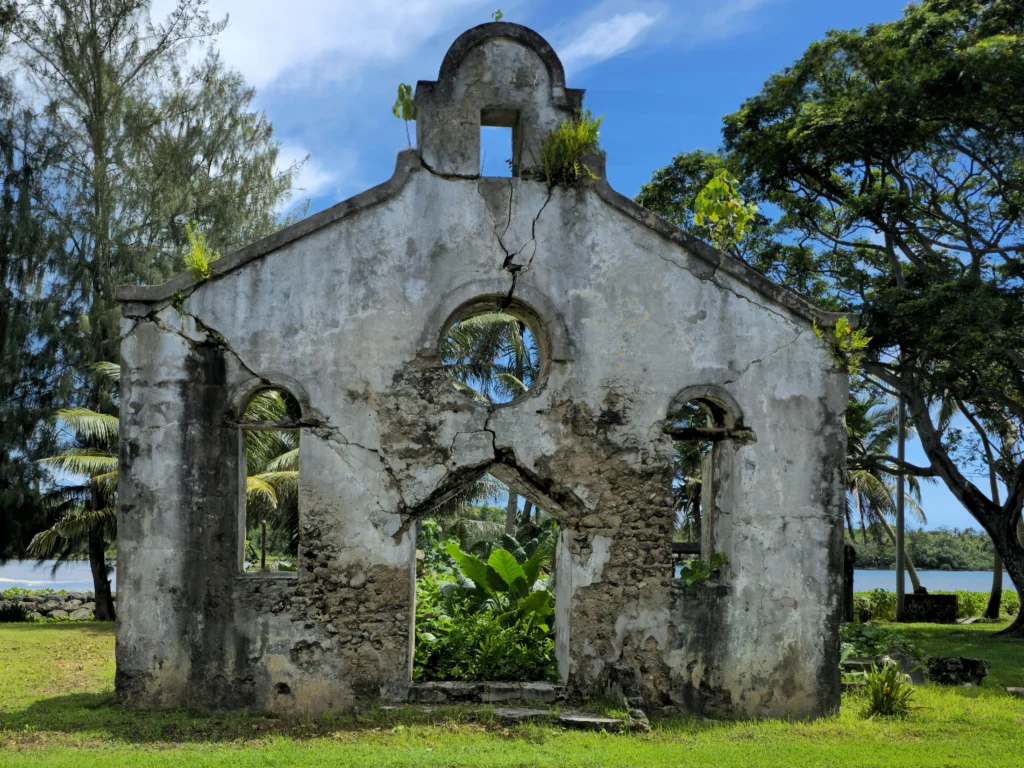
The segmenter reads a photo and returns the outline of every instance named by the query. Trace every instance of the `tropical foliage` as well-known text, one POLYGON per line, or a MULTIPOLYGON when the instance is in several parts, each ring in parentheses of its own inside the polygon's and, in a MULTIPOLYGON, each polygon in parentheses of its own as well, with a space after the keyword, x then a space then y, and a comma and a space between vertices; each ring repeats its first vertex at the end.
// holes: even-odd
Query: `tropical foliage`
MULTIPOLYGON (((506 511, 497 506, 465 504, 460 513, 428 518, 420 523, 418 546, 423 551, 422 572, 417 584, 415 680, 537 680, 554 678, 553 612, 554 558, 557 536, 557 522, 537 509, 532 515, 524 509, 517 517, 513 534, 506 533, 506 511)), ((483 482, 488 499, 505 486, 486 476, 483 482)))
POLYGON ((420 680, 527 680, 553 679, 556 675, 552 624, 554 598, 551 592, 538 584, 553 551, 539 546, 531 556, 520 562, 510 550, 494 547, 486 561, 463 551, 455 541, 448 541, 444 548, 458 568, 426 575, 417 582, 416 639, 414 678, 420 680))
POLYGON ((867 676, 867 712, 868 716, 907 717, 914 708, 912 701, 916 691, 897 663, 890 660, 885 660, 880 664, 874 662, 867 676))
MULTIPOLYGON (((906 553, 921 570, 966 571, 989 570, 993 565, 993 548, 990 536, 974 529, 961 529, 940 528, 931 530, 907 530, 905 539, 906 553)), ((856 547, 856 568, 891 570, 895 567, 895 546, 892 540, 879 524, 868 524, 863 530, 847 531, 846 541, 856 547)))

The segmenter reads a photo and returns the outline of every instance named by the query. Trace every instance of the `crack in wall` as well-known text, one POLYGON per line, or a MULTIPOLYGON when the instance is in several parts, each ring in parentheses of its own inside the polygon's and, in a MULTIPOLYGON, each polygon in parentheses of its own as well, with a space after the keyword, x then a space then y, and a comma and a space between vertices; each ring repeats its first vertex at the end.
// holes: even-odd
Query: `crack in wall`
POLYGON ((662 260, 690 274, 701 281, 711 283, 721 290, 731 294, 779 317, 789 323, 793 324, 793 320, 781 312, 765 304, 760 303, 724 284, 717 279, 719 268, 718 264, 713 265, 711 276, 705 276, 670 257, 631 238, 631 241, 635 247, 657 256, 662 260))
POLYGON ((770 352, 762 357, 751 360, 734 378, 725 380, 726 385, 734 383, 740 379, 753 365, 761 363, 786 348, 794 344, 809 330, 805 329, 798 332, 796 336, 790 341, 770 352))

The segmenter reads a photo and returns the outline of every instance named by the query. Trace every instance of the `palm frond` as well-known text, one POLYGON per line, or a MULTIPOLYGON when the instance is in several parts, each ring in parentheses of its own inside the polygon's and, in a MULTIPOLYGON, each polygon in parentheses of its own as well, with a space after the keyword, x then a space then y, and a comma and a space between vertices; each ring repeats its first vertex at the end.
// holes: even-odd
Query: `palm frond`
POLYGON ((59 519, 51 528, 36 535, 29 544, 29 552, 32 556, 42 558, 48 557, 56 552, 84 545, 88 540, 91 533, 99 532, 106 541, 113 541, 116 537, 116 521, 117 513, 115 508, 106 507, 97 511, 79 507, 70 511, 59 519))
POLYGON ((265 472, 271 472, 292 471, 297 472, 299 469, 299 447, 294 448, 294 449, 287 451, 268 461, 265 466, 265 472))
POLYGON ((92 370, 101 377, 116 383, 120 380, 121 369, 119 363, 107 362, 98 362, 92 366, 92 370))
POLYGON ((87 448, 72 448, 59 455, 38 460, 38 463, 55 470, 78 476, 94 477, 100 475, 106 475, 116 471, 118 466, 118 458, 105 451, 87 448))
POLYGON ((97 442, 105 445, 114 446, 118 443, 119 423, 118 417, 84 408, 66 408, 56 411, 50 419, 51 423, 60 424, 71 430, 79 441, 89 443, 97 442))
POLYGON ((270 483, 258 476, 249 475, 246 479, 246 488, 247 500, 251 501, 256 500, 260 500, 276 508, 278 501, 276 492, 274 488, 270 483))

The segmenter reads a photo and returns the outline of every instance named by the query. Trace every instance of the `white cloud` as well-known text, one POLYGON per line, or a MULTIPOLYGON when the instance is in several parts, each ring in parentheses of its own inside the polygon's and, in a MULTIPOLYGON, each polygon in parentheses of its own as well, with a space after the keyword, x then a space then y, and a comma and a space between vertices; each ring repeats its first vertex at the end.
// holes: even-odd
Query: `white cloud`
POLYGON ((297 175, 293 181, 293 193, 297 196, 304 198, 312 198, 329 191, 338 179, 339 173, 327 169, 311 155, 307 150, 296 144, 287 142, 282 144, 278 152, 277 165, 278 172, 282 172, 298 163, 302 163, 297 175))
POLYGON ((727 0, 716 4, 710 4, 703 6, 705 10, 695 17, 695 32, 707 39, 720 39, 730 37, 748 29, 752 19, 749 14, 756 9, 774 0, 727 0))
POLYGON ((637 0, 604 0, 595 6, 551 31, 550 38, 558 42, 555 46, 567 70, 579 70, 643 46, 650 48, 670 43, 692 46, 708 41, 725 39, 746 31, 756 17, 755 9, 776 0, 720 0, 708 3, 703 0, 679 0, 670 5, 664 2, 641 2, 637 0))
POLYGON ((566 67, 573 68, 596 63, 611 58, 632 48, 639 42, 642 34, 658 21, 659 15, 638 11, 624 13, 618 13, 610 18, 593 22, 561 49, 560 56, 566 67))
MULTIPOLYGON (((212 20, 229 16, 228 26, 217 39, 216 45, 226 63, 242 72, 248 81, 260 89, 288 75, 300 84, 315 80, 340 80, 354 75, 364 66, 396 61, 412 53, 423 41, 445 28, 453 13, 474 6, 489 7, 494 1, 471 0, 210 0, 207 6, 212 20)), ((155 20, 163 19, 175 4, 175 0, 153 0, 152 15, 155 20)))

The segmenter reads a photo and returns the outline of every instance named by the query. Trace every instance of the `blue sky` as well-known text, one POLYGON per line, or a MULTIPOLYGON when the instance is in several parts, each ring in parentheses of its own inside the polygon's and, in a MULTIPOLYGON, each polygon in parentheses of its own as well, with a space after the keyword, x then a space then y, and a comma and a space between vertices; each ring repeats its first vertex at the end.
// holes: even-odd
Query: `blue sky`
MULTIPOLYGON (((611 185, 631 197, 654 171, 682 151, 718 148, 722 118, 759 90, 766 78, 796 60, 808 44, 830 29, 845 29, 899 18, 905 0, 739 0, 585 1, 421 0, 209 0, 211 16, 230 19, 217 44, 226 62, 241 71, 258 90, 258 106, 268 113, 282 142, 282 163, 308 158, 299 177, 300 197, 309 199, 312 214, 390 177, 396 152, 406 146, 405 128, 390 112, 398 83, 435 78, 446 48, 466 28, 487 21, 498 7, 506 20, 531 26, 551 42, 566 64, 568 86, 586 88, 585 106, 605 117, 601 135, 611 185)), ((925 487, 923 504, 931 526, 974 526, 973 520, 940 484, 925 487)), ((165 15, 172 0, 154 0, 153 16, 165 15)), ((918 448, 911 445, 908 460, 926 463, 918 448)))

